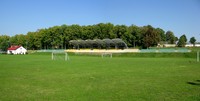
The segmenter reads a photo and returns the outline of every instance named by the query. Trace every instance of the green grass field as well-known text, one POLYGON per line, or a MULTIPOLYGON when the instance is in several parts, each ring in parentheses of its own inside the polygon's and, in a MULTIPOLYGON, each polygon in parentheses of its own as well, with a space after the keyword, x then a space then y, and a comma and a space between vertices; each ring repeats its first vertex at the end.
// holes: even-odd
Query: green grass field
POLYGON ((102 58, 99 56, 77 55, 70 54, 70 61, 55 60, 51 60, 51 56, 48 52, 44 54, 14 55, 0 55, 0 101, 200 101, 200 63, 196 62, 195 54, 191 55, 185 54, 179 54, 178 57, 169 54, 169 56, 165 55, 162 56, 149 54, 144 54, 140 56, 135 54, 135 55, 126 54, 114 55, 113 58, 102 58))

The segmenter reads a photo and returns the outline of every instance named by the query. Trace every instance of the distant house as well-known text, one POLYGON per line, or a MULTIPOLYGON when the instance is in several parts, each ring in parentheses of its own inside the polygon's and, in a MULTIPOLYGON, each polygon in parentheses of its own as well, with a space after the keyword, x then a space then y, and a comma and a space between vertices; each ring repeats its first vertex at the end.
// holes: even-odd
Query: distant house
POLYGON ((9 49, 8 47, 7 54, 26 54, 27 51, 24 47, 20 46, 11 46, 9 49))

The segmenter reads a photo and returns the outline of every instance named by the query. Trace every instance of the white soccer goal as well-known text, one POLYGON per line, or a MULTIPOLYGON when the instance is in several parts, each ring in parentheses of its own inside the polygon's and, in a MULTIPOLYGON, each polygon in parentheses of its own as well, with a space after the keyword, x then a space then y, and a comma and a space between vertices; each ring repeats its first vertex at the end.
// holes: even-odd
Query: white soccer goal
POLYGON ((101 54, 102 58, 107 57, 113 58, 112 57, 112 53, 103 53, 101 54))
POLYGON ((65 61, 69 60, 69 57, 67 53, 65 52, 52 52, 52 60, 65 60, 65 61))

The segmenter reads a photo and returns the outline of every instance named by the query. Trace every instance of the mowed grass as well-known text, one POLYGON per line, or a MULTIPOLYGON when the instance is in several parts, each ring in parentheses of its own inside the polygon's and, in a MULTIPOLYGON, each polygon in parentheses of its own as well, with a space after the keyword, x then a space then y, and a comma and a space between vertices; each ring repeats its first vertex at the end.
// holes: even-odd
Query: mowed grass
POLYGON ((70 61, 55 60, 51 60, 51 55, 47 53, 48 54, 20 55, 0 55, 0 101, 200 101, 200 63, 196 62, 195 58, 153 58, 147 57, 137 58, 129 56, 130 57, 113 56, 113 58, 102 58, 99 56, 75 55, 70 55, 70 61))

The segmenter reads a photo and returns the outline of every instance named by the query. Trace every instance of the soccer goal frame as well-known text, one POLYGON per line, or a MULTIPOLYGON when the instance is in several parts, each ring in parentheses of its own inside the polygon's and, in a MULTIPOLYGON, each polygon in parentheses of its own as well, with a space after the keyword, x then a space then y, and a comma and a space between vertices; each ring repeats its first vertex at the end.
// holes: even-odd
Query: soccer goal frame
POLYGON ((112 53, 101 53, 101 57, 104 58, 104 57, 108 57, 112 58, 112 53))
POLYGON ((52 60, 65 60, 65 61, 69 60, 69 56, 67 52, 52 52, 51 56, 52 60))

